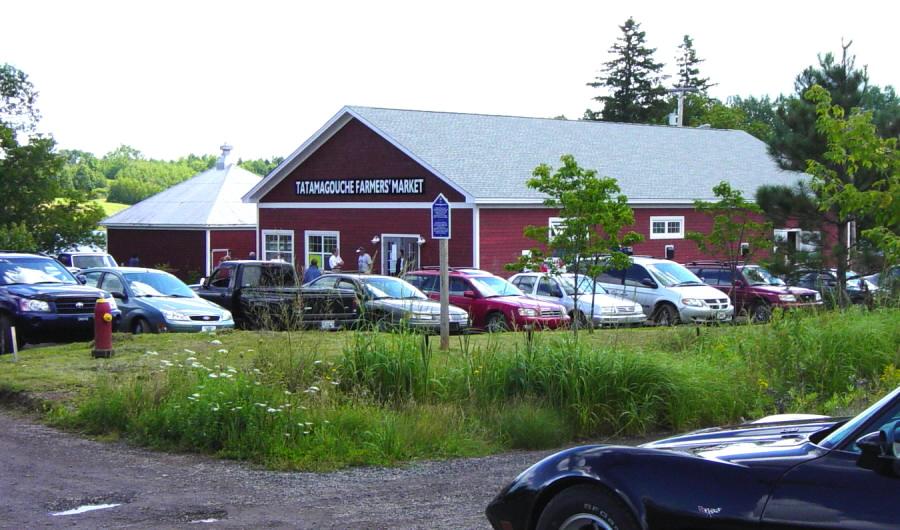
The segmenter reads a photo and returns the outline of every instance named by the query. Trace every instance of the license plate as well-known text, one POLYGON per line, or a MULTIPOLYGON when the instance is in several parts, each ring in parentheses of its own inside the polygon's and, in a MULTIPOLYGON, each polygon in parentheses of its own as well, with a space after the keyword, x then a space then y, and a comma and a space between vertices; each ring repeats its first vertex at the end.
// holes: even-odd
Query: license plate
POLYGON ((331 330, 335 329, 335 321, 331 320, 325 320, 320 322, 320 329, 325 330, 331 330))
POLYGON ((725 320, 728 316, 728 312, 724 311, 718 313, 717 318, 720 320, 725 320))
POLYGON ((209 325, 205 325, 200 327, 202 332, 207 332, 214 331, 216 330, 216 326, 209 325))
POLYGON ((78 321, 81 322, 85 322, 91 320, 91 318, 89 317, 78 317, 78 321))

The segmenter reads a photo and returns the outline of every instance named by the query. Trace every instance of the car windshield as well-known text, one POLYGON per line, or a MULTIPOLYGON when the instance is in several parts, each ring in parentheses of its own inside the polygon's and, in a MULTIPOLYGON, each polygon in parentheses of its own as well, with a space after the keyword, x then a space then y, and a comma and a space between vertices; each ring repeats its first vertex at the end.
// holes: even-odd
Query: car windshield
MULTIPOLYGON (((578 294, 606 294, 605 289, 588 276, 579 275, 578 280, 578 294)), ((560 279, 566 294, 571 296, 575 294, 575 276, 567 274, 560 277, 560 279)))
POLYGON ((0 285, 27 284, 51 284, 55 283, 66 284, 78 284, 77 280, 65 267, 55 260, 38 256, 30 257, 0 258, 0 285))
POLYGON ((177 278, 167 273, 161 272, 137 272, 124 274, 127 283, 136 297, 174 297, 193 298, 197 295, 190 288, 177 278))
POLYGON ((770 285, 781 286, 786 284, 781 279, 774 276, 765 268, 758 266, 747 267, 743 267, 742 272, 744 276, 751 285, 770 285))
POLYGON ((470 280, 483 297, 487 298, 491 297, 508 296, 524 296, 523 292, 515 286, 506 280, 502 278, 494 276, 479 276, 477 277, 471 277, 470 280))
MULTIPOLYGON (((831 433, 820 442, 820 446, 831 449, 843 445, 847 438, 880 412, 891 400, 895 399, 900 392, 900 388, 897 388, 862 412, 831 433)), ((900 413, 900 401, 894 405, 894 410, 887 416, 894 420, 900 413)), ((854 443, 850 446, 846 447, 847 451, 860 452, 854 443)))
POLYGON ((428 297, 418 289, 409 283, 399 278, 381 277, 369 277, 361 279, 372 297, 377 299, 384 298, 407 299, 428 299, 428 297))
POLYGON ((660 262, 656 263, 647 264, 646 267, 654 276, 661 285, 668 287, 690 285, 703 285, 703 282, 694 274, 684 267, 674 262, 660 262))
POLYGON ((96 267, 102 267, 117 266, 108 255, 100 254, 95 255, 76 255, 71 257, 73 267, 84 269, 96 267))

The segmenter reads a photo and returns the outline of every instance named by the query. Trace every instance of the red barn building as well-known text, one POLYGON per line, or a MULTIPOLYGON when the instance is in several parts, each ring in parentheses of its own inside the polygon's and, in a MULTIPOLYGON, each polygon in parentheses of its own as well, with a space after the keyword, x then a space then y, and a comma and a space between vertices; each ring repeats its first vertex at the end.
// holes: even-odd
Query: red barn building
POLYGON ((646 238, 634 248, 635 253, 663 256, 671 245, 679 262, 703 258, 694 244, 684 238, 686 231, 707 231, 711 221, 693 210, 694 199, 713 200, 712 188, 723 179, 752 199, 758 186, 766 184, 792 184, 803 175, 781 170, 769 156, 764 143, 742 131, 400 110, 358 107, 345 107, 243 197, 258 207, 258 254, 264 258, 282 257, 302 265, 314 258, 322 265, 333 248, 341 249, 346 269, 356 269, 356 249, 363 246, 375 259, 375 272, 393 273, 401 249, 410 267, 438 265, 438 245, 430 239, 430 205, 442 193, 452 207, 451 266, 473 266, 503 275, 505 266, 535 244, 522 235, 526 225, 553 225, 559 213, 543 206, 544 195, 526 186, 534 168, 542 163, 558 166, 561 154, 573 154, 582 167, 596 169, 599 175, 615 177, 636 213, 634 229, 646 238))
POLYGON ((214 167, 109 217, 101 223, 107 228, 109 251, 119 263, 125 264, 131 256, 137 256, 142 266, 150 267, 165 266, 182 279, 192 280, 207 275, 227 253, 236 258, 245 258, 256 249, 256 209, 254 205, 243 203, 241 197, 262 180, 260 176, 239 167, 229 159, 231 147, 223 144, 222 153, 214 167))

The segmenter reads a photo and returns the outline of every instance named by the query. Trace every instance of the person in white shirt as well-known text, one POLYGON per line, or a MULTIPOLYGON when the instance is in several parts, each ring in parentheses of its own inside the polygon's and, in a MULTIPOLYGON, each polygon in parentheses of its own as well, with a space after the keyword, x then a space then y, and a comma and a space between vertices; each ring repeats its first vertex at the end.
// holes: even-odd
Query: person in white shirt
POLYGON ((344 262, 340 256, 339 251, 336 247, 332 252, 328 259, 328 269, 335 272, 340 272, 343 266, 344 262))
POLYGON ((358 269, 359 273, 366 274, 371 273, 372 267, 372 259, 368 252, 362 247, 357 248, 358 260, 358 269))

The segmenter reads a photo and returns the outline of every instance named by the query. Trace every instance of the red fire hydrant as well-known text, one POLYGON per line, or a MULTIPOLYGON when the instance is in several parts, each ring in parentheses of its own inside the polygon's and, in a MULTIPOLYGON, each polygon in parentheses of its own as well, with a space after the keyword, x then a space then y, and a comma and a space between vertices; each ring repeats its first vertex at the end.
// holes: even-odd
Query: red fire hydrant
POLYGON ((94 348, 92 351, 92 358, 108 358, 112 356, 114 352, 112 345, 112 329, 113 317, 109 300, 100 297, 95 304, 94 319, 94 348))

